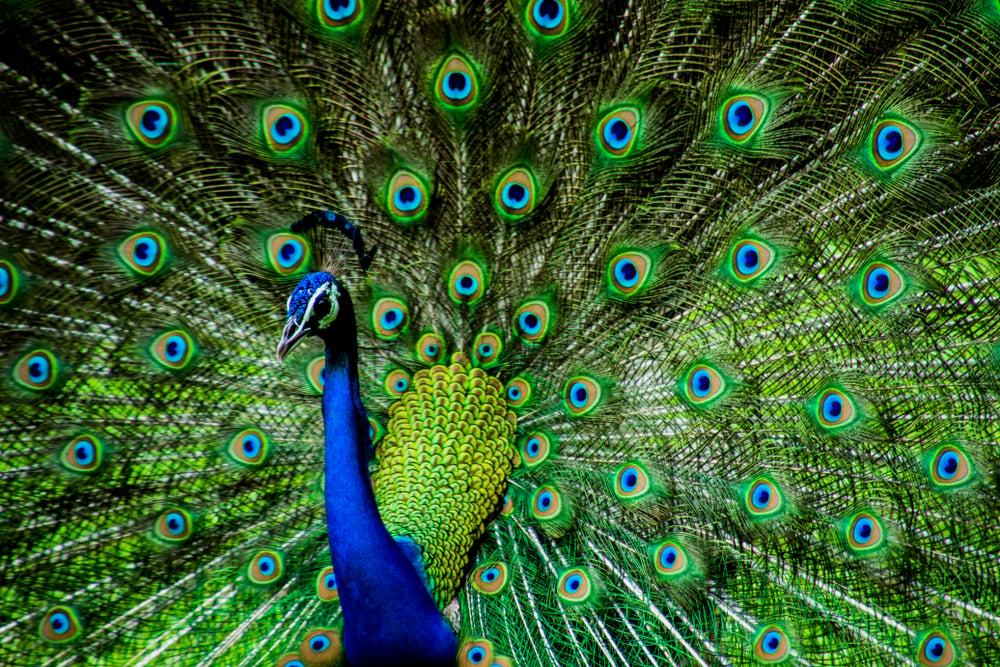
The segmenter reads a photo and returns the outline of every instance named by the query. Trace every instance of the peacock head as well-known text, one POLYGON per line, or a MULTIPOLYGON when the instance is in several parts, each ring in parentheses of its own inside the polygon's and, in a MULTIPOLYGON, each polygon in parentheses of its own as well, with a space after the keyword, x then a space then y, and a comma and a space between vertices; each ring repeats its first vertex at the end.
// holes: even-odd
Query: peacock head
POLYGON ((287 301, 287 320, 277 347, 277 358, 280 363, 300 341, 311 335, 326 336, 334 326, 345 302, 348 298, 346 292, 332 274, 325 272, 315 272, 307 275, 301 280, 287 301))

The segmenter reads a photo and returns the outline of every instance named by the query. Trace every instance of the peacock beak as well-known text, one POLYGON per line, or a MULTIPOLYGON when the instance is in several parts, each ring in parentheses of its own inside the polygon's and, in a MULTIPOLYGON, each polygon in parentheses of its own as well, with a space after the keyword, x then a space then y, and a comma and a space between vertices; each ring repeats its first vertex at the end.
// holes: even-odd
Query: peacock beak
POLYGON ((300 324, 293 319, 289 319, 286 323, 277 346, 276 356, 279 363, 283 361, 284 359, 304 337, 308 334, 309 330, 304 324, 300 324))

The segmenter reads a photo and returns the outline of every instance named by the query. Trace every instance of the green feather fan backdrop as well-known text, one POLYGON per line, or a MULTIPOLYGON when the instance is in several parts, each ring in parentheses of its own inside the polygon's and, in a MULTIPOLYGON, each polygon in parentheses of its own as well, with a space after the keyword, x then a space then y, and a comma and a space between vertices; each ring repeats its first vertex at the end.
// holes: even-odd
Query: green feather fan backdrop
MULTIPOLYGON (((472 538, 426 537, 450 568, 428 574, 459 640, 461 665, 1000 665, 1000 185, 1000 7, 995 0, 689 0, 250 0, 4 2, 0 44, 0 661, 5 665, 309 666, 339 664, 341 620, 323 509, 322 348, 310 342, 279 366, 274 354, 289 292, 305 271, 332 267, 355 299, 364 403, 370 415, 376 484, 433 506, 438 489, 487 483, 477 459, 430 461, 418 495, 408 496, 390 461, 436 425, 433 406, 446 404, 451 372, 488 386, 497 422, 461 422, 493 437, 509 474, 499 511, 462 515, 472 538), (328 232, 293 233, 290 224, 317 208, 339 211, 379 249, 367 274, 357 267, 348 243, 328 232), (410 398, 433 379, 441 398, 420 414, 410 398)), ((392 526, 425 509, 403 499, 382 513, 392 526)))

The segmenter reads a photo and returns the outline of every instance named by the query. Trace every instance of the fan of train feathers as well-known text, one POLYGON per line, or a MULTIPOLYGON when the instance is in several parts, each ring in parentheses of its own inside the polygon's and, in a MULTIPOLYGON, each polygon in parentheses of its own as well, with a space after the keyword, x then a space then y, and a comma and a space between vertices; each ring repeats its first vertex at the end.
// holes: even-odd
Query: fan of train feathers
MULTIPOLYGON (((322 346, 308 342, 280 365, 274 355, 290 291, 307 270, 331 269, 354 296, 362 387, 377 468, 394 409, 428 373, 460 372, 495 378, 515 426, 492 443, 514 462, 503 494, 473 550, 454 554, 461 579, 433 591, 458 637, 460 665, 1000 665, 1000 451, 1000 8, 995 0, 640 1, 534 0, 99 1, 5 2, 0 49, 0 659, 4 665, 329 665, 342 663, 337 578, 331 567, 323 505, 322 346), (363 272, 347 239, 328 230, 292 232, 292 224, 314 210, 335 210, 357 225, 379 250, 363 272)), ((476 462, 435 459, 422 476, 397 482, 426 489, 478 483, 476 462)))

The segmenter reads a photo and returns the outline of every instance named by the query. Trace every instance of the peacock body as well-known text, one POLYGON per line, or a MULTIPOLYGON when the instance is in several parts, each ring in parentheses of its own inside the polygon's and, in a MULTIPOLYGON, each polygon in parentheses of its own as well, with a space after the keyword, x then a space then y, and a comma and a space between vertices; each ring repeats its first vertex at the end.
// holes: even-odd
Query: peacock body
POLYGON ((995 472, 1000 464, 1000 8, 996 1, 558 0, 66 1, 7 3, 0 11, 0 364, 0 665, 316 666, 341 664, 578 665, 1000 665, 1000 513, 995 472))

